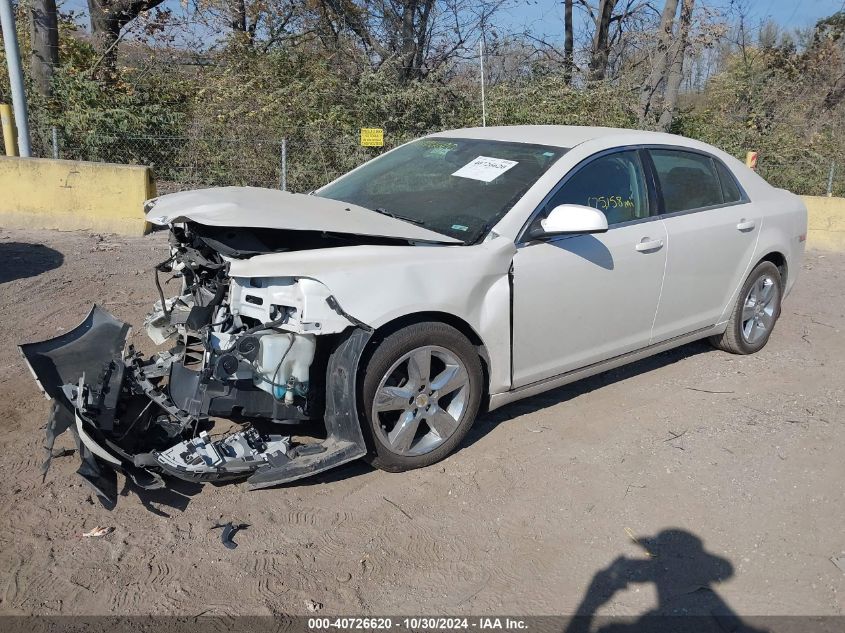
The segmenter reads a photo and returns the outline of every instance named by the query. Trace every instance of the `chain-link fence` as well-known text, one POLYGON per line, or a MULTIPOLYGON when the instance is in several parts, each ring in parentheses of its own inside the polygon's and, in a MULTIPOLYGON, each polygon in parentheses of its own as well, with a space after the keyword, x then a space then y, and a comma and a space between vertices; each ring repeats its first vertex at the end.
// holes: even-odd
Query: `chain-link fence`
MULTIPOLYGON (((211 186, 257 186, 303 192, 313 190, 386 150, 426 133, 422 131, 385 134, 385 148, 361 147, 358 134, 330 129, 296 130, 275 137, 266 133, 258 135, 234 134, 228 137, 215 137, 206 135, 148 136, 120 132, 91 134, 84 136, 65 134, 60 127, 34 129, 32 150, 36 156, 88 161, 146 165, 152 167, 159 194, 211 186)), ((757 169, 761 175, 770 179, 772 171, 783 170, 785 161, 792 165, 793 179, 778 185, 809 195, 845 196, 845 160, 826 159, 817 155, 787 157, 762 156, 757 169)))
POLYGON ((393 135, 385 140, 385 148, 361 147, 357 135, 329 130, 318 130, 292 133, 275 138, 244 136, 220 137, 198 136, 143 136, 119 133, 72 136, 64 134, 60 128, 53 127, 33 130, 33 153, 38 156, 87 161, 146 165, 152 168, 159 194, 210 186, 257 186, 303 192, 317 188, 393 146, 410 139, 412 135, 393 135))

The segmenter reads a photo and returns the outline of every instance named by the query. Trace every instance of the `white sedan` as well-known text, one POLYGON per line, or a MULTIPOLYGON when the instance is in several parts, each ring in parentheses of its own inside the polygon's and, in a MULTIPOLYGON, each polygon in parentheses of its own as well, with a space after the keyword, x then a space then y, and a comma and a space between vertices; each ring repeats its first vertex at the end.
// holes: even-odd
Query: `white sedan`
POLYGON ((798 196, 772 186, 731 156, 707 144, 672 135, 619 129, 552 126, 468 128, 433 134, 385 153, 309 195, 252 188, 221 188, 170 194, 147 203, 148 221, 171 228, 171 252, 156 270, 182 279, 178 297, 161 297, 144 325, 155 342, 172 346, 148 359, 124 345, 127 326, 96 306, 82 326, 58 339, 21 346, 42 388, 56 403, 48 430, 48 448, 57 434, 70 427, 84 445, 82 473, 106 500, 113 494, 112 470, 121 470, 143 486, 162 486, 164 475, 198 481, 247 477, 252 488, 294 480, 362 456, 381 469, 396 471, 430 465, 457 448, 478 413, 698 339, 709 338, 720 349, 745 355, 765 346, 800 268, 807 227, 806 209, 798 196), (323 421, 324 440, 295 440, 290 422, 323 421), (239 431, 216 440, 207 432, 219 417, 249 423, 239 431))

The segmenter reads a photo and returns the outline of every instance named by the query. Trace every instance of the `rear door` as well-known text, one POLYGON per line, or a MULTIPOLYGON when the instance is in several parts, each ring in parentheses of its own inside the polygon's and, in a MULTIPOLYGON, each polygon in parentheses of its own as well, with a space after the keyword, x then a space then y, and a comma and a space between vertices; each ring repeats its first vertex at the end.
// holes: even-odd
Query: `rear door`
POLYGON ((664 223, 656 215, 654 189, 649 184, 643 164, 643 154, 637 150, 614 151, 592 158, 574 169, 551 193, 529 226, 540 221, 554 206, 569 203, 591 206, 605 212, 610 230, 602 234, 561 236, 546 240, 520 242, 513 263, 513 385, 517 387, 586 366, 648 345, 663 278, 666 256, 664 223))
POLYGON ((661 212, 666 228, 668 239, 666 276, 652 334, 652 342, 659 342, 716 324, 734 291, 745 277, 754 252, 762 221, 762 214, 757 212, 734 177, 721 161, 705 153, 671 148, 651 148, 649 154, 661 195, 661 212))

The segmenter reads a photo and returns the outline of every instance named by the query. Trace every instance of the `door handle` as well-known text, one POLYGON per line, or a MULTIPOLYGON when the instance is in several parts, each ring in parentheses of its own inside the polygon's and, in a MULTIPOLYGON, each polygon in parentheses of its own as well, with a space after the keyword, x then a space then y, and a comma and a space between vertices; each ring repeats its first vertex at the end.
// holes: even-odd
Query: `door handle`
POLYGON ((647 237, 635 245, 635 249, 640 252, 650 252, 658 250, 663 247, 664 241, 659 239, 653 240, 647 237))
POLYGON ((736 226, 737 230, 744 232, 750 231, 755 228, 756 224, 752 219, 747 221, 743 218, 736 226))

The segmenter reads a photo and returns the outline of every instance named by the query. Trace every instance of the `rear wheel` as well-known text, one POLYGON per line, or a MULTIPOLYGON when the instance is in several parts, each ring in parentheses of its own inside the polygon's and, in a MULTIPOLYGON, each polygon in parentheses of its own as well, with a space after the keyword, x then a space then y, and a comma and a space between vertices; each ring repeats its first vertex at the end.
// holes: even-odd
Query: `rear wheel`
POLYGON ((771 262, 763 261, 753 270, 740 292, 736 305, 724 333, 710 338, 711 343, 718 348, 734 354, 749 354, 757 352, 765 346, 780 314, 782 293, 782 279, 778 268, 771 262))
POLYGON ((366 367, 363 386, 364 428, 370 451, 368 461, 380 469, 397 472, 430 465, 444 458, 459 444, 473 423, 480 404, 483 377, 480 360, 474 347, 457 329, 442 323, 428 322, 406 327, 385 338, 374 352, 366 367))

